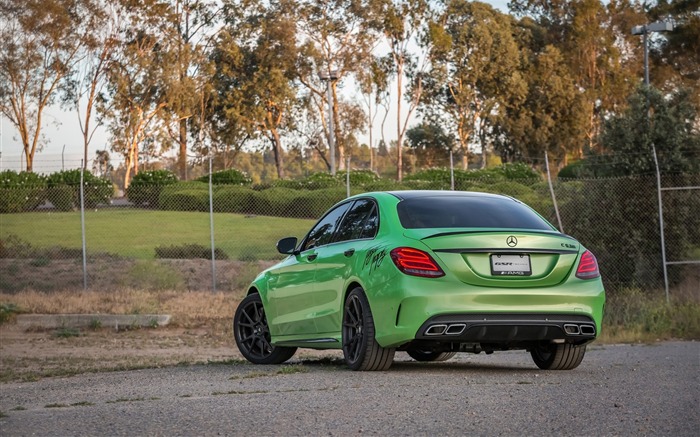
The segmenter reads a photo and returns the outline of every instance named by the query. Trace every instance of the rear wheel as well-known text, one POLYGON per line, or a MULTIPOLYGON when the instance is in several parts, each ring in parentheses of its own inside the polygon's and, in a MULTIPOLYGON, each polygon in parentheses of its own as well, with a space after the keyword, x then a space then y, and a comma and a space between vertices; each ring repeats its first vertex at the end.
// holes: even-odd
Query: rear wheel
POLYGON ((437 351, 425 350, 417 348, 406 349, 407 354, 417 361, 422 362, 435 362, 446 361, 450 359, 456 355, 456 352, 441 352, 437 351))
POLYGON ((346 363, 350 369, 371 371, 378 370, 386 370, 391 366, 395 352, 395 348, 383 348, 375 341, 375 327, 369 303, 361 287, 357 287, 349 293, 344 306, 342 336, 342 347, 346 363))
POLYGON ((552 343, 541 344, 531 350, 532 359, 539 368, 545 370, 570 370, 579 366, 584 357, 586 349, 586 345, 577 346, 569 343, 558 344, 552 343))
POLYGON ((292 358, 297 348, 273 346, 271 342, 271 338, 268 325, 260 296, 256 293, 247 296, 239 305, 235 313, 233 327, 235 341, 242 355, 249 361, 255 364, 280 364, 292 358))

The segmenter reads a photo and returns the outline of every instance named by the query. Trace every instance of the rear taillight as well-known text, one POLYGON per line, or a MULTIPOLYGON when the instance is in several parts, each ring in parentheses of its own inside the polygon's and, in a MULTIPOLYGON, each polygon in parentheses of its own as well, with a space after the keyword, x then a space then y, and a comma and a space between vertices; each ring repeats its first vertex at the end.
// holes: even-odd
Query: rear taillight
POLYGON ((405 247, 401 247, 392 250, 390 253, 391 258, 399 270, 406 274, 415 276, 426 277, 440 277, 446 275, 443 271, 428 253, 417 249, 405 247))
POLYGON ((597 261, 594 255, 590 251, 586 250, 582 255, 578 265, 576 273, 576 277, 583 279, 591 279, 596 278, 600 276, 600 274, 597 261))

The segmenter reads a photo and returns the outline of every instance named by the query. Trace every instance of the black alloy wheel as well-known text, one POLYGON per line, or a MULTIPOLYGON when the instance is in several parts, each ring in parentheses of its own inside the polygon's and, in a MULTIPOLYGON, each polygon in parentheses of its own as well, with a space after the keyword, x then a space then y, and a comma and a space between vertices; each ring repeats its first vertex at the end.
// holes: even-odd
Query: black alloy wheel
POLYGON ((297 350, 292 347, 281 347, 272 345, 270 333, 262 302, 260 296, 256 293, 247 296, 239 305, 235 313, 233 326, 235 341, 242 355, 249 361, 255 364, 280 364, 291 358, 297 350))
POLYGON ((369 303, 361 287, 357 287, 348 294, 344 308, 342 334, 342 347, 346 363, 350 369, 371 371, 378 370, 386 370, 391 366, 395 352, 395 348, 383 348, 375 341, 375 328, 369 303))

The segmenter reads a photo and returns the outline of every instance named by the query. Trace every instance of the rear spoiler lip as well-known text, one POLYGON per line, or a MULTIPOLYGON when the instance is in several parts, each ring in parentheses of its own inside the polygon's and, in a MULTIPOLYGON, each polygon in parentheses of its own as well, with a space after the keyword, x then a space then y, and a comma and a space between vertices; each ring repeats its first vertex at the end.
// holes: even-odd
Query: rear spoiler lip
POLYGON ((483 233, 491 233, 496 232, 509 233, 520 234, 518 233, 533 234, 540 234, 552 236, 562 237, 573 240, 578 242, 575 238, 557 231, 543 231, 523 229, 506 229, 495 231, 491 229, 487 230, 478 230, 462 231, 444 232, 431 235, 421 238, 421 241, 432 238, 454 235, 464 234, 483 233))
POLYGON ((578 254, 579 250, 550 249, 530 248, 458 248, 453 249, 432 249, 433 252, 450 253, 492 253, 515 254, 537 253, 542 254, 578 254))

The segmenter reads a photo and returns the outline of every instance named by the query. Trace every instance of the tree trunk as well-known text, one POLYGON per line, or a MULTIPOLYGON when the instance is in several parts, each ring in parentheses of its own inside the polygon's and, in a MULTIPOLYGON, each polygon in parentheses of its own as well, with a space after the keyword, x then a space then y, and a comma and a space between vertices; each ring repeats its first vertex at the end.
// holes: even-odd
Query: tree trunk
POLYGON ((337 152, 336 155, 336 170, 343 170, 345 167, 345 158, 344 160, 345 152, 344 141, 340 134, 340 127, 338 107, 336 103, 338 101, 336 91, 337 81, 332 81, 332 107, 334 138, 335 147, 337 152))
POLYGON ((270 139, 272 143, 277 173, 279 179, 284 179, 285 175, 284 168, 284 161, 283 152, 280 141, 280 137, 279 133, 276 128, 269 128, 270 135, 270 139))
POLYGON ((188 119, 184 118, 179 121, 179 136, 178 141, 179 145, 178 166, 180 180, 184 181, 187 180, 187 120, 188 119))
POLYGON ((26 171, 29 172, 33 172, 33 154, 29 153, 29 151, 25 149, 26 165, 26 171))

